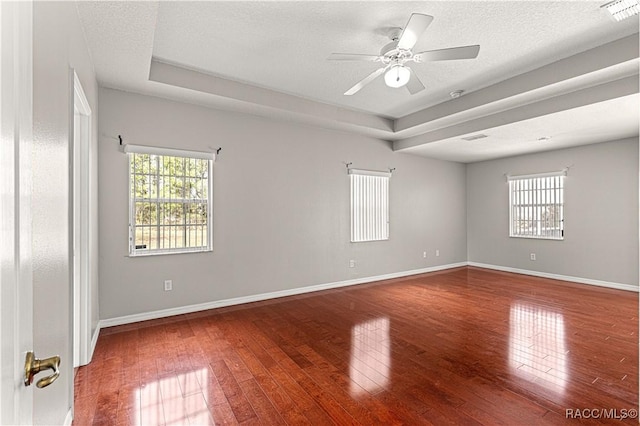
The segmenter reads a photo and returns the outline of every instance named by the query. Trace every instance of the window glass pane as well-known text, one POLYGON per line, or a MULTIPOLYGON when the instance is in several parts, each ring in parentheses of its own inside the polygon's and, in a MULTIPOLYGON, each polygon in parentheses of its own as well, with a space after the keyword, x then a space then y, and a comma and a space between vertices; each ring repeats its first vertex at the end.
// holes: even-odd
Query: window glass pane
POLYGON ((132 153, 129 156, 129 174, 131 205, 131 221, 133 240, 130 250, 131 254, 154 251, 171 252, 193 249, 198 250, 210 250, 210 242, 207 234, 209 215, 209 170, 210 160, 132 153))
POLYGON ((562 176, 515 179, 509 181, 509 187, 511 204, 510 209, 510 237, 521 237, 551 239, 563 239, 563 210, 562 197, 564 180, 562 176))

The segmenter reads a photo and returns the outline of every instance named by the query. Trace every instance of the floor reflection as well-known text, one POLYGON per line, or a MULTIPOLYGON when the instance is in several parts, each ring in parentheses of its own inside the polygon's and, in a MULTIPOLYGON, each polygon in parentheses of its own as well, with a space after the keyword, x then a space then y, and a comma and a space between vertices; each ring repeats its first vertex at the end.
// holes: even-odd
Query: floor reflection
POLYGON ((375 393, 384 389, 388 385, 391 364, 390 351, 390 339, 389 335, 390 323, 387 317, 373 319, 356 325, 352 329, 350 368, 351 387, 350 392, 353 397, 364 392, 375 393))
POLYGON ((176 374, 148 383, 138 389, 136 397, 140 404, 139 418, 135 419, 135 424, 153 424, 182 425, 186 423, 197 424, 212 424, 207 406, 202 396, 207 393, 208 379, 208 368, 202 368, 191 372, 176 374))
POLYGON ((567 350, 565 340, 565 328, 563 315, 540 307, 523 303, 515 303, 510 310, 510 327, 509 360, 510 366, 517 375, 558 393, 563 394, 568 379, 567 364, 567 350))

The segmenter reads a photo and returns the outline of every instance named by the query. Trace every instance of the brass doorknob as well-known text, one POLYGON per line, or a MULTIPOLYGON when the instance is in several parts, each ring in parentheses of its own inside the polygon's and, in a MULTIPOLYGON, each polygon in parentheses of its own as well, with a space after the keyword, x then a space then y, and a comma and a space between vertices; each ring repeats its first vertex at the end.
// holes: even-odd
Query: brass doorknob
POLYGON ((40 372, 49 369, 53 371, 52 375, 39 379, 36 385, 39 389, 47 386, 54 382, 60 376, 59 368, 60 362, 60 358, 58 355, 44 359, 37 359, 32 351, 26 353, 25 368, 25 381, 24 379, 25 386, 30 386, 33 381, 34 376, 40 372))

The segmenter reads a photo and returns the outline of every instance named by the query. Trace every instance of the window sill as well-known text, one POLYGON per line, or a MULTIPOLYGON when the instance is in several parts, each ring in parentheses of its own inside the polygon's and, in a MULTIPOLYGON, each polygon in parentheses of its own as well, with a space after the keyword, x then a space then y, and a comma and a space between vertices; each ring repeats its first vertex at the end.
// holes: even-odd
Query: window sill
POLYGON ((126 256, 131 258, 146 257, 165 255, 171 255, 190 254, 205 253, 209 253, 213 252, 213 248, 208 248, 210 249, 192 250, 188 249, 176 251, 156 251, 131 253, 126 256))
POLYGON ((528 239, 542 240, 555 241, 563 241, 564 237, 557 238, 555 237, 551 237, 531 236, 510 235, 509 238, 528 239))

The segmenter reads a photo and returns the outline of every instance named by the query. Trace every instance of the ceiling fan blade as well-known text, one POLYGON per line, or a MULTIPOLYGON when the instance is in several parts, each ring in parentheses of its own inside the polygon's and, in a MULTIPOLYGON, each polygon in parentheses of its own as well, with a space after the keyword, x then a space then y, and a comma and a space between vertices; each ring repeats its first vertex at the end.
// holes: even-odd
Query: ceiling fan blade
POLYGON ((355 54, 336 53, 332 53, 326 60, 349 61, 367 61, 376 62, 381 60, 381 57, 377 55, 355 54))
POLYGON ((386 67, 382 67, 373 72, 362 80, 357 83, 347 91, 343 94, 348 96, 356 93, 379 76, 384 73, 387 68, 386 67))
POLYGON ((480 46, 478 45, 474 45, 470 46, 465 46, 435 50, 427 51, 414 54, 413 58, 415 62, 419 62, 447 60, 472 59, 477 57, 479 52, 480 46))
POLYGON ((411 16, 398 41, 398 48, 410 50, 414 47, 419 38, 433 20, 433 16, 415 13, 411 15, 411 16))
POLYGON ((410 71, 411 75, 406 85, 406 87, 410 93, 412 95, 421 91, 425 89, 425 87, 418 77, 417 74, 407 67, 410 71))

